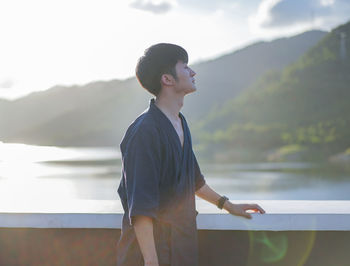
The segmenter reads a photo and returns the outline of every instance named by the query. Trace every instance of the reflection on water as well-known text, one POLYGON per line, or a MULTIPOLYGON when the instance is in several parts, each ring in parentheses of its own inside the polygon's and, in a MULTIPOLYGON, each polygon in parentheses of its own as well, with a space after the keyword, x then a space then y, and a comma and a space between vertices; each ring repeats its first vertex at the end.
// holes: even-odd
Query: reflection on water
MULTIPOLYGON (((0 142, 0 200, 25 200, 29 199, 46 200, 88 199, 107 200, 118 199, 117 188, 119 184, 121 165, 119 151, 115 148, 75 148, 47 147, 19 144, 5 144, 0 142)), ((206 178, 208 184, 221 194, 225 194, 232 199, 281 199, 290 200, 294 199, 313 200, 349 200, 350 182, 349 174, 331 172, 323 165, 304 163, 255 163, 253 164, 202 164, 201 169, 206 178)))
POLYGON ((9 161, 18 162, 40 162, 69 161, 79 161, 108 160, 116 158, 120 158, 120 153, 114 148, 102 148, 80 147, 65 147, 43 146, 38 146, 14 143, 8 144, 0 142, 0 161, 11 162, 9 161))
POLYGON ((282 199, 287 200, 349 200, 350 180, 350 176, 335 176, 317 175, 301 173, 291 173, 271 171, 260 172, 254 171, 248 171, 240 172, 238 171, 234 173, 222 173, 219 175, 213 172, 207 175, 210 179, 209 183, 214 189, 224 194, 230 195, 231 198, 240 199, 273 199, 278 200, 282 199))
POLYGON ((19 201, 43 200, 58 201, 70 199, 116 199, 116 190, 120 169, 120 152, 115 148, 83 148, 49 147, 18 144, 5 144, 0 142, 0 200, 5 201, 9 201, 14 204, 19 201))

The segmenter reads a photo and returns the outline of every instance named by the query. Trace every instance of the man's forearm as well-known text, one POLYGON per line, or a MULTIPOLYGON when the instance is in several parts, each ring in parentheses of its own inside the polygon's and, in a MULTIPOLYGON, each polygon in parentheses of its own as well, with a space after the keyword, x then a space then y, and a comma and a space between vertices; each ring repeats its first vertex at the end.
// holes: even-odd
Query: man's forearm
MULTIPOLYGON (((246 211, 251 212, 260 212, 262 215, 266 211, 257 204, 234 204, 228 200, 226 200, 223 206, 223 209, 234 215, 242 216, 246 218, 252 218, 252 216, 246 211)), ((216 205, 221 196, 212 189, 206 184, 196 191, 196 195, 201 198, 216 205)))
MULTIPOLYGON (((196 191, 196 195, 201 198, 207 201, 213 203, 211 204, 217 205, 217 203, 221 196, 207 185, 208 184, 204 184, 200 189, 196 191)), ((225 201, 224 208, 225 208, 226 203, 225 201)))
POLYGON ((153 223, 152 218, 145 216, 135 216, 134 229, 136 235, 145 263, 145 264, 152 265, 158 265, 158 259, 155 246, 153 231, 153 223))

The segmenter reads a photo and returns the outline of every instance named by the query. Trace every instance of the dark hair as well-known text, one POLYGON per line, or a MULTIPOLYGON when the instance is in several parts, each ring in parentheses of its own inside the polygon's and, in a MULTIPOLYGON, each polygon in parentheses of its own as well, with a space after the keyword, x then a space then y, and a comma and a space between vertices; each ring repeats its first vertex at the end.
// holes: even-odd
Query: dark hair
POLYGON ((136 68, 136 76, 140 83, 145 89, 157 97, 161 89, 161 85, 160 81, 163 74, 171 74, 176 80, 177 78, 175 67, 178 61, 183 61, 184 63, 188 63, 188 55, 185 49, 177 45, 168 43, 160 43, 152 46, 145 50, 144 54, 138 61, 136 68))

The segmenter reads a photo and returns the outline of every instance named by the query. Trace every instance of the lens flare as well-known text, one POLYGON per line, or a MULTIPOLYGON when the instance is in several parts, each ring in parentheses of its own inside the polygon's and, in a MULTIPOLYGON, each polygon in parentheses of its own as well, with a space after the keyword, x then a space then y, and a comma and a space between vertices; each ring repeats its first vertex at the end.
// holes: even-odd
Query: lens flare
POLYGON ((316 236, 316 231, 280 231, 276 232, 266 231, 249 231, 249 239, 250 243, 248 260, 247 265, 267 265, 302 266, 306 263, 312 250, 316 236))

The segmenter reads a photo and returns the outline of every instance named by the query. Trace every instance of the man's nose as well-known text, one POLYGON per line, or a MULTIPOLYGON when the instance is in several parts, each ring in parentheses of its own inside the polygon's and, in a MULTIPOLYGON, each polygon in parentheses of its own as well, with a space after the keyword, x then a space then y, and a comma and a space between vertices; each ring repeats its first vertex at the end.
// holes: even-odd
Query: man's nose
POLYGON ((191 77, 192 77, 196 75, 196 72, 191 69, 190 68, 191 72, 191 77))

